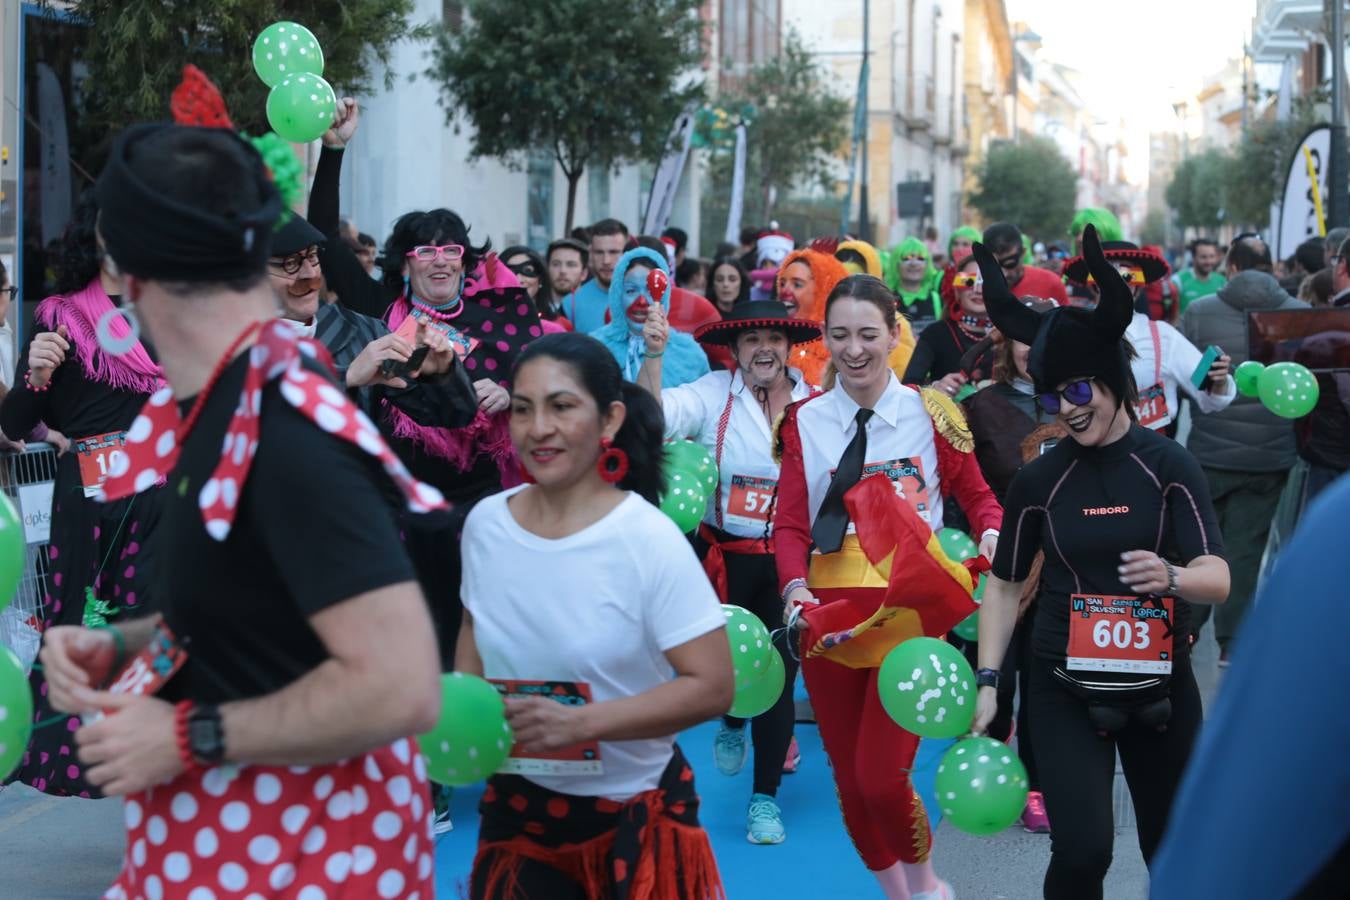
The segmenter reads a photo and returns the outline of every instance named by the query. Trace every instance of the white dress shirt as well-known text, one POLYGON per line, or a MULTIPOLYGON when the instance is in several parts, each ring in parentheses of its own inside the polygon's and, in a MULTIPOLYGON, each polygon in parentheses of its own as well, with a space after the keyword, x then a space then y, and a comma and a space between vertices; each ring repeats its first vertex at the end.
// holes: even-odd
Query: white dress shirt
MULTIPOLYGON (((918 391, 902 385, 891 371, 887 387, 874 408, 874 414, 867 423, 867 447, 864 476, 878 470, 886 473, 896 490, 935 531, 943 527, 943 506, 933 422, 918 391)), ((803 405, 796 413, 812 523, 814 522, 831 482, 835 468, 856 431, 855 418, 860 407, 838 383, 833 389, 803 405)))
POLYGON ((1178 387, 1197 404, 1202 413, 1216 412, 1228 407, 1236 396, 1236 389, 1231 373, 1225 380, 1225 392, 1217 395, 1195 388, 1191 376, 1204 354, 1169 323, 1158 321, 1151 323, 1157 327, 1160 349, 1155 348, 1149 317, 1141 313, 1135 313, 1125 334, 1138 354, 1131 364, 1141 403, 1137 410, 1142 425, 1159 430, 1174 420, 1179 412, 1178 387), (1149 397, 1149 389, 1161 381, 1161 397, 1149 397))
MULTIPOLYGON (((688 384, 660 391, 667 438, 688 437, 704 445, 719 464, 720 502, 710 502, 704 521, 739 537, 764 538, 770 520, 772 499, 780 470, 772 455, 772 426, 752 389, 746 385, 740 372, 713 371, 688 384), (719 450, 719 425, 730 402, 730 411, 719 450)), ((793 383, 792 401, 810 397, 812 390, 798 369, 787 368, 788 376, 793 383)))

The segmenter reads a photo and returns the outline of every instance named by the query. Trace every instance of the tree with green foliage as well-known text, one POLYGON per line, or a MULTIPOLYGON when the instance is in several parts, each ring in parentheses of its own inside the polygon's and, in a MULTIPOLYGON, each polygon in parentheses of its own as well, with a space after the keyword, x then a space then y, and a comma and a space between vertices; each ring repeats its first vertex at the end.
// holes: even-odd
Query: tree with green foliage
MULTIPOLYGON (((832 93, 818 60, 809 53, 794 30, 785 35, 781 54, 753 68, 738 88, 717 98, 721 108, 748 111, 745 184, 757 188, 746 192, 744 212, 745 221, 768 221, 772 214, 772 196, 817 187, 829 191, 835 182, 835 158, 841 153, 847 140, 852 103, 832 93)), ((720 193, 730 192, 734 154, 728 149, 718 148, 712 156, 710 166, 714 188, 720 193)))
POLYGON ((1076 197, 1076 176, 1071 165, 1053 141, 1047 138, 1023 136, 1018 142, 1000 142, 992 145, 974 173, 977 186, 969 195, 969 202, 986 220, 1010 222, 1029 235, 1043 238, 1048 235, 1058 237, 1073 217, 1076 197))
POLYGON ((530 152, 547 152, 557 161, 569 183, 565 230, 572 229, 578 181, 589 166, 659 159, 676 116, 703 93, 695 74, 702 58, 700 0, 467 0, 464 27, 439 34, 428 75, 441 85, 448 120, 461 116, 473 129, 472 156, 498 158, 518 167, 530 152))
MULTIPOLYGON (((255 36, 273 22, 287 20, 303 24, 315 34, 325 55, 325 77, 340 94, 369 94, 375 86, 377 66, 386 67, 396 41, 427 37, 430 30, 409 26, 414 0, 242 0, 75 0, 73 13, 89 24, 84 58, 90 70, 83 87, 91 123, 111 131, 137 120, 167 119, 169 98, 187 63, 196 64, 221 88, 236 126, 256 135, 268 130, 265 107, 268 89, 254 73, 250 54, 255 36)), ((391 87, 394 77, 385 69, 384 84, 391 87)))
POLYGON ((1220 151, 1212 149, 1189 157, 1178 167, 1166 190, 1165 197, 1170 207, 1177 211, 1179 223, 1182 228, 1191 227, 1202 230, 1211 230, 1218 227, 1227 217, 1225 204, 1229 171, 1229 159, 1220 151))

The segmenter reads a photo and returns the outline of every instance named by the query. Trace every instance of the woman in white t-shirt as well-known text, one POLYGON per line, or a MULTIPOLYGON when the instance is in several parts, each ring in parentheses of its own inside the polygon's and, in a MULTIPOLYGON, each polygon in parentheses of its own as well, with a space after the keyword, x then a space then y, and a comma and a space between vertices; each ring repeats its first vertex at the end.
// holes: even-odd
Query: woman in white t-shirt
POLYGON ((624 886, 655 878, 654 897, 695 900, 721 895, 720 881, 707 837, 699 825, 693 774, 673 738, 680 730, 725 713, 733 698, 733 678, 723 613, 697 559, 677 527, 654 506, 661 488, 662 421, 660 408, 648 392, 624 380, 612 353, 589 335, 554 334, 535 341, 519 356, 512 379, 511 434, 529 484, 482 500, 467 519, 462 539, 464 620, 455 657, 458 669, 512 682, 506 710, 517 744, 503 773, 491 777, 480 807, 482 819, 471 889, 473 898, 582 898, 620 893, 624 886), (673 847, 676 865, 656 868, 657 846, 673 847))

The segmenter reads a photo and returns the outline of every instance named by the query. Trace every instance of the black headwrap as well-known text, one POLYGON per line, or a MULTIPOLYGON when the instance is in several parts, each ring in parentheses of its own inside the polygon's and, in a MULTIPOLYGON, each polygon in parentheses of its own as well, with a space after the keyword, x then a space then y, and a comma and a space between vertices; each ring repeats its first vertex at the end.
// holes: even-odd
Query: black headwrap
POLYGON ((185 282, 213 282, 244 278, 262 272, 270 252, 272 232, 283 210, 282 200, 256 149, 229 129, 202 128, 152 123, 130 127, 117 136, 95 190, 100 212, 99 230, 110 256, 122 271, 141 278, 185 282), (261 203, 256 209, 225 214, 182 203, 148 186, 134 174, 129 159, 143 142, 154 142, 173 132, 200 132, 204 149, 214 142, 235 141, 248 159, 261 203))
POLYGON ((1012 295, 998 261, 981 243, 972 246, 984 282, 983 300, 992 323, 1006 336, 1030 346, 1028 368, 1037 392, 1051 392, 1064 382, 1084 376, 1096 376, 1122 401, 1130 396, 1132 380, 1128 345, 1123 336, 1133 315, 1133 297, 1131 289, 1114 266, 1105 258, 1095 227, 1088 224, 1081 238, 1087 267, 1100 289, 1100 299, 1095 309, 1060 306, 1045 312, 1037 312, 1012 295))

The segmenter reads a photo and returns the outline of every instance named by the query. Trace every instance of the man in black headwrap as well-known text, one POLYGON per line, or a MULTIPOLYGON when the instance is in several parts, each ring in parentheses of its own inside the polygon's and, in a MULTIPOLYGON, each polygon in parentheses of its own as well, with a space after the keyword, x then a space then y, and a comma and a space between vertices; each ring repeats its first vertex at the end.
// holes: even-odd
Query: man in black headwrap
POLYGON ((295 883, 367 896, 433 892, 427 774, 406 736, 429 730, 439 713, 439 662, 427 608, 401 544, 390 493, 401 492, 412 510, 444 507, 439 493, 413 480, 368 419, 331 380, 322 348, 275 319, 277 298, 266 272, 280 200, 256 150, 225 129, 144 125, 119 135, 98 185, 101 236, 121 274, 122 296, 133 304, 155 343, 170 387, 153 396, 127 434, 126 460, 104 485, 109 498, 168 481, 154 580, 163 615, 122 629, 53 628, 42 651, 54 707, 85 716, 77 738, 89 779, 111 795, 126 795, 127 852, 121 877, 108 896, 187 894, 198 888, 275 893, 295 883), (119 676, 126 654, 137 656, 119 676))

